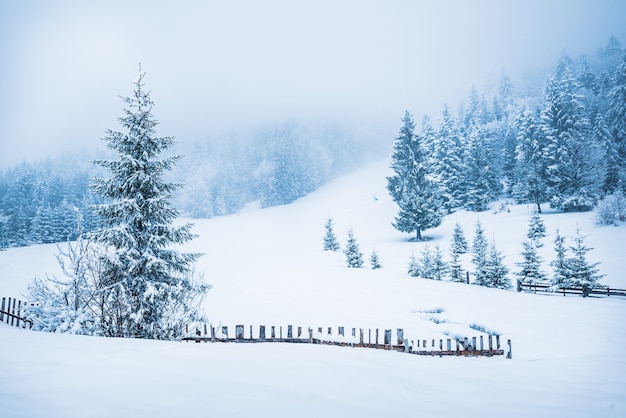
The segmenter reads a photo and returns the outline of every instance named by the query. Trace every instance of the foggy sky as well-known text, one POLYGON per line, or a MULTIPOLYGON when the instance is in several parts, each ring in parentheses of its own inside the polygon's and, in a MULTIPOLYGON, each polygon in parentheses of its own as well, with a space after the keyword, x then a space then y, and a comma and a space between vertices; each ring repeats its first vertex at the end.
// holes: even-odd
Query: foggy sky
POLYGON ((105 148, 101 139, 106 129, 119 130, 117 119, 125 108, 119 96, 131 95, 140 62, 156 105, 152 112, 160 122, 157 135, 174 136, 181 142, 196 141, 261 124, 279 122, 289 118, 316 118, 378 130, 391 144, 404 109, 412 110, 418 120, 427 112, 435 122, 445 101, 455 109, 459 101, 468 97, 473 84, 481 91, 487 82, 497 82, 504 70, 516 83, 529 71, 552 69, 564 51, 573 57, 583 53, 594 54, 613 35, 626 45, 626 2, 620 0, 428 1, 348 1, 336 0, 288 1, 66 1, 22 0, 0 2, 0 169, 24 160, 30 161, 72 149, 105 148))

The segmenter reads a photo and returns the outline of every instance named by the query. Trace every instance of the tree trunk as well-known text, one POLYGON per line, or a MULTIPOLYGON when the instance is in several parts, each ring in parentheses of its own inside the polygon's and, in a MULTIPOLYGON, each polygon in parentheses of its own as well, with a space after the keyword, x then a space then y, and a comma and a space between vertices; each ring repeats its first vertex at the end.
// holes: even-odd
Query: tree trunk
POLYGON ((417 241, 421 241, 422 239, 421 230, 422 229, 418 228, 416 230, 416 239, 417 241))
POLYGON ((540 214, 542 213, 540 204, 541 203, 537 202, 537 213, 540 214))

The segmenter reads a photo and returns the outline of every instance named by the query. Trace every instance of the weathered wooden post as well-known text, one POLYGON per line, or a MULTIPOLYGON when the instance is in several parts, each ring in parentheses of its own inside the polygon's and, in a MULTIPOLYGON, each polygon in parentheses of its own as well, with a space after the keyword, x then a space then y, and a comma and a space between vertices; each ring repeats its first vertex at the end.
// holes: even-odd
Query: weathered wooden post
POLYGON ((275 328, 276 327, 272 325, 271 328, 271 339, 275 339, 276 337, 275 328))
POLYGON ((411 348, 409 344, 409 340, 408 339, 404 339, 403 342, 404 347, 404 351, 405 353, 409 353, 411 350, 411 348))
POLYGON ((476 350, 477 344, 476 346, 476 341, 477 341, 475 336, 473 337, 472 338, 472 350, 476 350))
MULTIPOLYGON (((15 301, 14 299, 10 298, 8 298, 9 303, 8 304, 8 311, 10 315, 10 325, 13 326, 14 322, 14 316, 13 316, 15 313, 15 301), (13 300, 13 308, 11 308, 11 304, 12 300, 13 300)), ((8 320, 7 323, 9 323, 8 320)))
POLYGON ((359 340, 360 344, 363 344, 364 342, 364 331, 361 327, 359 330, 359 340))
POLYGON ((216 334, 215 327, 211 326, 210 328, 211 332, 211 341, 214 342, 216 341, 216 334))
POLYGON ((356 338, 356 328, 353 327, 352 330, 352 337, 355 338, 356 338))
POLYGON ((522 290, 522 283, 520 279, 518 279, 517 282, 517 292, 521 292, 522 290))
POLYGON ((249 327, 249 339, 252 340, 253 340, 253 327, 251 324, 249 327))
POLYGON ((371 345, 372 340, 371 329, 368 329, 368 344, 371 345))
POLYGON ((2 299, 0 311, 0 322, 3 322, 4 318, 4 314, 6 298, 4 297, 2 297, 2 299))
POLYGON ((469 284, 470 282, 470 276, 469 271, 466 271, 466 284, 469 284))
POLYGON ((279 326, 279 337, 282 341, 283 337, 283 335, 282 331, 283 327, 281 326, 279 326))
POLYGON ((397 330, 397 337, 398 345, 402 345, 404 341, 404 336, 403 329, 399 328, 397 330))
POLYGON ((493 344, 492 337, 491 333, 488 337, 488 343, 489 351, 492 351, 493 349, 493 344))
POLYGON ((390 329, 385 329, 384 332, 384 345, 390 345, 390 347, 392 343, 391 340, 391 334, 392 330, 390 329))
POLYGON ((225 335, 226 339, 228 339, 228 326, 222 326, 222 334, 225 335))
POLYGON ((18 305, 16 323, 16 327, 19 327, 22 315, 22 301, 20 300, 18 300, 18 305))
POLYGON ((448 338, 447 341, 447 351, 450 352, 451 350, 451 339, 448 338))
POLYGON ((481 334, 480 339, 480 351, 483 351, 484 350, 484 346, 483 337, 481 334))
POLYGON ((495 349, 499 350, 500 348, 500 336, 498 335, 496 335, 496 346, 497 348, 495 349))
POLYGON ((236 327, 235 338, 238 340, 243 340, 244 338, 244 325, 236 325, 236 327))
POLYGON ((300 338, 301 338, 302 332, 302 328, 300 325, 297 330, 297 337, 300 338))
POLYGON ((259 330, 259 339, 261 340, 265 340, 266 338, 266 330, 264 325, 260 325, 259 330))
POLYGON ((508 348, 508 352, 506 358, 508 359, 512 359, 512 347, 511 340, 509 339, 507 339, 508 348))
POLYGON ((376 328, 375 339, 375 344, 378 345, 379 337, 378 339, 379 335, 379 330, 380 329, 376 328))
POLYGON ((205 323, 203 323, 203 326, 204 334, 202 335, 206 336, 207 334, 207 324, 205 323))
POLYGON ((338 329, 338 333, 340 336, 344 336, 344 332, 345 330, 343 326, 339 326, 338 329))
POLYGON ((459 346, 459 339, 457 338, 455 338, 456 344, 456 352, 459 352, 460 347, 459 346))
POLYGON ((443 341, 441 338, 439 341, 439 351, 443 351, 443 341))
POLYGON ((327 331, 328 331, 327 333, 328 335, 332 335, 332 327, 328 327, 327 331))
POLYGON ((309 327, 308 329, 309 335, 309 344, 312 344, 313 342, 313 329, 309 327))
POLYGON ((291 340, 292 338, 293 340, 293 334, 292 325, 288 325, 287 332, 287 338, 291 340))

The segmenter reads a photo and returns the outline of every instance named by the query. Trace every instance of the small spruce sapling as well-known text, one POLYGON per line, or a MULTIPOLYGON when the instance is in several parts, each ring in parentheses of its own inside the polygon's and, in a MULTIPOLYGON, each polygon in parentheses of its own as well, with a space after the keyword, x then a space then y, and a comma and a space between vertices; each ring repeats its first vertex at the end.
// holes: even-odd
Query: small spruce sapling
POLYGON ((379 256, 375 248, 374 248, 371 254, 369 259, 371 267, 373 270, 382 268, 382 264, 381 264, 379 256))
POLYGON ((352 268, 362 268, 364 263, 363 255, 360 251, 360 249, 355 237, 354 237, 352 229, 348 229, 348 238, 346 246, 344 253, 346 256, 347 267, 352 268))
POLYGON ((532 240, 537 248, 541 248, 544 244, 539 240, 546 236, 546 227, 538 213, 535 211, 529 221, 529 228, 527 233, 527 237, 532 240))
POLYGON ((570 249, 573 255, 568 261, 569 275, 571 285, 575 287, 581 287, 583 292, 583 297, 588 296, 590 291, 595 288, 601 287, 598 282, 604 275, 598 273, 599 269, 595 268, 600 264, 599 262, 589 263, 586 258, 587 252, 593 249, 585 245, 584 241, 586 237, 580 234, 580 228, 577 228, 575 237, 573 238, 574 244, 570 249))
POLYGON ((323 239, 324 247, 323 246, 324 251, 339 251, 340 247, 339 243, 334 233, 333 229, 333 225, 332 218, 329 217, 326 222, 325 227, 325 231, 326 231, 325 235, 323 239))
POLYGON ((420 264, 417 259, 415 255, 415 254, 414 250, 411 254, 408 265, 408 270, 407 272, 409 276, 414 277, 419 277, 420 273, 420 264))
POLYGON ((537 253, 535 244, 536 243, 530 240, 523 241, 523 249, 521 253, 524 261, 516 263, 521 269, 516 274, 519 278, 519 280, 525 283, 534 284, 542 282, 546 280, 546 274, 541 270, 542 258, 537 253))
POLYGON ((475 275, 474 283, 478 285, 487 286, 489 285, 486 269, 488 244, 484 234, 480 221, 477 221, 475 228, 475 234, 472 246, 473 255, 472 258, 472 262, 475 266, 474 277, 475 275))

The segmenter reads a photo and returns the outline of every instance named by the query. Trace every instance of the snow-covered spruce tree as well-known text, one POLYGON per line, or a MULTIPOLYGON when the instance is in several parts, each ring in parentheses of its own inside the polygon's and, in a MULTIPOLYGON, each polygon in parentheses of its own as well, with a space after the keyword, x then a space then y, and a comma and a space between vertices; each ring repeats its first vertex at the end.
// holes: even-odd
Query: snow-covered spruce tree
POLYGON ((527 237, 532 240, 534 245, 538 248, 544 247, 540 240, 546 236, 546 227, 538 213, 534 212, 529 221, 529 225, 527 233, 527 237))
POLYGON ((549 264, 553 267, 554 273, 552 280, 552 289, 560 289, 570 287, 570 276, 569 261, 567 257, 567 249, 565 246, 565 238, 560 233, 557 228, 554 244, 555 245, 554 249, 556 253, 556 258, 549 264))
POLYGON ((494 158, 486 137, 486 131, 483 126, 476 123, 471 123, 468 133, 468 143, 465 151, 464 160, 464 195, 463 202, 465 207, 469 210, 478 212, 486 210, 488 203, 496 197, 500 190, 500 184, 497 179, 494 164, 494 158))
POLYGON ((134 96, 124 98, 127 107, 119 121, 125 132, 108 130, 104 138, 109 149, 117 152, 118 160, 98 160, 94 163, 109 171, 112 177, 93 179, 92 190, 103 198, 105 203, 95 206, 95 211, 102 220, 102 227, 88 236, 103 247, 100 256, 103 266, 99 279, 100 327, 104 336, 162 339, 173 339, 182 335, 185 325, 199 317, 199 304, 208 287, 195 279, 192 267, 201 254, 180 252, 172 247, 188 242, 196 236, 191 231, 192 224, 173 225, 179 212, 170 205, 171 194, 182 185, 164 181, 164 174, 179 160, 180 155, 159 159, 159 155, 174 145, 173 137, 156 137, 155 128, 158 123, 151 114, 153 103, 143 84, 144 73, 135 82, 134 96))
POLYGON ((411 254, 408 265, 407 266, 407 274, 412 277, 419 277, 420 275, 420 263, 417 258, 414 251, 411 254))
POLYGON ((534 284, 545 281, 547 278, 545 274, 541 269, 541 265, 543 261, 541 257, 537 254, 535 241, 527 240, 522 243, 523 247, 521 254, 524 261, 516 263, 520 268, 520 271, 516 272, 516 274, 519 278, 519 280, 525 283, 534 284))
POLYGON ((441 116, 437 139, 434 145, 435 152, 434 161, 434 171, 439 187, 444 210, 449 213, 462 205, 464 186, 463 154, 464 146, 464 142, 459 130, 457 122, 449 110, 448 106, 444 105, 441 116))
POLYGON ((325 234, 323 240, 324 245, 323 247, 324 251, 339 251, 340 247, 339 243, 334 233, 333 228, 333 223, 332 218, 329 217, 326 222, 325 227, 325 234))
POLYGON ((346 257, 346 263, 349 268, 362 268, 364 263, 363 257, 363 253, 360 252, 360 249, 355 237, 354 237, 352 229, 348 229, 348 237, 344 253, 346 257))
POLYGON ((449 271, 450 280, 454 282, 466 282, 465 274, 460 261, 460 256, 468 251, 468 245, 461 226, 456 222, 454 231, 449 250, 451 256, 451 260, 448 271, 449 271))
POLYGON ((626 191, 626 53, 623 53, 622 59, 613 76, 612 83, 612 87, 609 93, 609 107, 607 111, 607 124, 611 133, 616 151, 620 174, 616 186, 621 188, 622 191, 626 191))
POLYGON ((394 143, 391 167, 396 174, 387 178, 387 187, 390 194, 400 209, 393 225, 397 230, 408 233, 416 232, 415 240, 422 240, 422 231, 439 226, 443 218, 442 206, 438 192, 438 188, 432 180, 428 160, 425 151, 422 137, 414 134, 414 122, 411 113, 407 111, 402 119, 403 125, 394 143))
POLYGON ((381 263, 380 258, 375 248, 374 248, 371 253, 369 261, 370 261, 370 265, 373 270, 382 268, 382 264, 381 263))
POLYGON ((441 280, 445 277, 448 272, 449 268, 448 264, 443 260, 443 256, 439 245, 435 245, 435 249, 432 254, 431 261, 431 268, 430 268, 432 279, 437 280, 441 280))
POLYGON ((541 203, 549 199, 547 188, 546 165, 547 161, 544 151, 547 141, 536 114, 529 110, 524 110, 517 118, 515 123, 518 131, 516 140, 514 178, 512 188, 513 195, 519 203, 532 203, 536 205, 538 213, 541 213, 541 203))
POLYGON ((475 233, 472 245, 472 262, 475 266, 474 277, 474 284, 485 286, 489 286, 489 280, 486 269, 487 261, 487 257, 488 243, 485 237, 480 221, 477 221, 475 228, 475 233))
POLYGON ((510 289, 511 285, 510 280, 507 275, 509 271, 503 262, 504 257, 501 252, 496 249, 495 242, 492 240, 484 268, 485 274, 485 286, 503 289, 510 289))
POLYGON ((574 245, 569 247, 572 253, 572 257, 568 259, 567 266, 569 270, 569 283, 571 287, 581 287, 583 292, 583 297, 586 297, 592 289, 600 287, 599 281, 604 275, 598 273, 599 269, 595 268, 601 263, 589 263, 586 258, 586 255, 592 248, 585 246, 584 241, 586 237, 580 234, 580 228, 577 228, 576 235, 573 239, 574 245))
POLYGON ((558 64, 556 74, 546 82, 544 97, 544 108, 541 114, 542 128, 547 141, 544 152, 547 159, 545 176, 550 196, 550 206, 567 211, 580 211, 591 210, 599 198, 604 181, 606 169, 602 144, 596 143, 592 134, 591 126, 580 93, 580 85, 574 76, 569 58, 565 57, 558 64))

